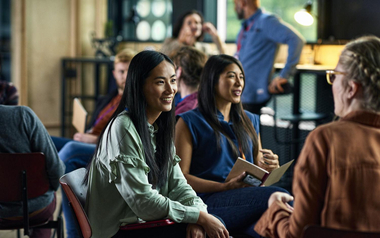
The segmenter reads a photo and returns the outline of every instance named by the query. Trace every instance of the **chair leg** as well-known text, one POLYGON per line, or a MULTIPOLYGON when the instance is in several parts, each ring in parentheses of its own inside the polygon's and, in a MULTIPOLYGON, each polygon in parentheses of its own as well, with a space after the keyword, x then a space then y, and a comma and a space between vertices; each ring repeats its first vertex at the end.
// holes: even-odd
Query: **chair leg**
POLYGON ((17 229, 17 238, 21 238, 20 229, 17 229))
POLYGON ((22 172, 22 192, 23 216, 24 232, 24 236, 29 236, 30 231, 29 228, 29 213, 28 204, 27 185, 27 174, 25 170, 23 171, 22 172))
POLYGON ((58 238, 62 237, 63 238, 63 224, 62 215, 61 217, 63 209, 62 204, 62 202, 60 205, 60 209, 59 210, 57 219, 58 223, 60 223, 59 220, 61 220, 61 230, 62 230, 60 235, 58 232, 58 229, 54 229, 53 233, 51 237, 54 238, 56 233, 58 233, 57 235, 58 238))
POLYGON ((57 230, 57 238, 61 238, 65 237, 63 235, 63 221, 62 216, 58 216, 57 221, 58 221, 57 230))

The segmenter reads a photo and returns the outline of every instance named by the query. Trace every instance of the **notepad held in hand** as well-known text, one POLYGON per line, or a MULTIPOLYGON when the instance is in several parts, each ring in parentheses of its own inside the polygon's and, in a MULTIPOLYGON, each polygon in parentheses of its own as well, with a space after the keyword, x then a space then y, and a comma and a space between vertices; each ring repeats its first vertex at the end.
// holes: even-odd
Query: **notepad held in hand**
POLYGON ((76 128, 78 132, 82 133, 86 132, 85 131, 87 116, 87 112, 83 106, 78 98, 74 98, 73 105, 73 110, 72 125, 76 128))
POLYGON ((261 185, 268 186, 269 186, 279 181, 280 179, 289 167, 293 162, 295 160, 292 160, 288 162, 276 169, 271 172, 269 172, 256 165, 245 160, 239 157, 236 161, 234 165, 226 179, 226 182, 239 175, 243 173, 244 172, 253 176, 258 179, 262 182, 261 185))

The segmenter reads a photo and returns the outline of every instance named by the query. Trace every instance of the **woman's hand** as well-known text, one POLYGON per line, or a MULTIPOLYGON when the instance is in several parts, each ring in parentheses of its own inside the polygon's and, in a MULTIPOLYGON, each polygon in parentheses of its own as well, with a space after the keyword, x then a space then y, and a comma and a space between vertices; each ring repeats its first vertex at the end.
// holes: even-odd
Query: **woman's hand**
POLYGON ((271 206, 273 202, 278 201, 285 203, 290 210, 293 211, 294 209, 287 203, 294 200, 294 197, 286 193, 282 192, 274 192, 270 197, 268 201, 268 207, 270 207, 271 206))
POLYGON ((244 179, 246 175, 246 173, 244 172, 238 176, 234 178, 233 178, 227 182, 224 183, 225 187, 225 190, 229 190, 241 188, 246 187, 247 187, 251 186, 243 182, 244 179))
POLYGON ((218 36, 218 33, 216 29, 213 24, 209 22, 205 22, 203 25, 202 30, 207 33, 211 35, 213 37, 218 36))
POLYGON ((205 234, 205 230, 200 225, 196 224, 188 224, 187 229, 186 238, 204 238, 206 233, 205 234))
POLYGON ((277 168, 279 168, 279 164, 278 155, 273 153, 271 150, 265 149, 261 149, 260 151, 263 155, 258 162, 260 167, 270 172, 277 168))
POLYGON ((213 216, 205 212, 201 211, 198 219, 197 224, 201 225, 204 229, 205 230, 208 237, 213 238, 229 238, 229 234, 227 230, 220 220, 213 216))
POLYGON ((225 45, 224 43, 219 36, 217 30, 213 24, 209 22, 205 22, 202 27, 203 32, 205 32, 211 35, 212 39, 212 40, 216 45, 220 54, 224 54, 225 52, 225 45))

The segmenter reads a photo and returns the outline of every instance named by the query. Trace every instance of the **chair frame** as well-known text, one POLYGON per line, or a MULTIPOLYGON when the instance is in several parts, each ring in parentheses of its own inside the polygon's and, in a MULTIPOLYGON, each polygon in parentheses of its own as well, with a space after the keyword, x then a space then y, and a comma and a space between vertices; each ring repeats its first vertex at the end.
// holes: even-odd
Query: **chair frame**
MULTIPOLYGON (((81 168, 73 171, 62 176, 59 181, 64 192, 68 198, 69 204, 73 211, 77 220, 78 225, 81 230, 83 238, 88 238, 92 236, 92 231, 90 222, 84 208, 86 200, 87 192, 87 185, 83 183, 86 170, 85 168, 81 168)), ((155 227, 172 225, 176 223, 168 219, 155 220, 155 221, 129 224, 120 227, 120 230, 126 230, 147 229, 155 227)))
POLYGON ((82 183, 86 170, 85 168, 80 168, 62 176, 59 181, 63 190, 67 197, 69 202, 69 205, 72 209, 75 215, 77 220, 76 220, 78 224, 84 238, 90 238, 92 235, 92 231, 90 223, 87 215, 83 207, 85 203, 87 191, 87 187, 82 183))
POLYGON ((21 201, 23 209, 23 218, 21 222, 3 222, 0 226, 0 230, 18 229, 18 237, 20 237, 19 229, 24 228, 24 235, 29 235, 30 228, 49 229, 56 229, 58 238, 63 237, 63 222, 61 216, 58 216, 57 220, 47 220, 41 223, 30 224, 29 219, 28 204, 28 200, 42 195, 48 191, 50 185, 45 166, 46 163, 44 154, 39 152, 32 153, 0 153, 0 168, 7 168, 7 172, 0 173, 0 190, 9 192, 0 192, 0 202, 14 202, 21 201), (7 181, 4 183, 1 181, 7 181), (13 181, 10 184, 9 181, 13 181))

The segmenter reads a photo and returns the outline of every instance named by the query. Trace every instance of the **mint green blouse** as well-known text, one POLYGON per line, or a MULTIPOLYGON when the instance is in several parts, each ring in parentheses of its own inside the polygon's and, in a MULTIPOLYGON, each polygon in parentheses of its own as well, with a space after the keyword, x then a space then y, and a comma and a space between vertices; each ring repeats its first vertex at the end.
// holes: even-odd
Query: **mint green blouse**
MULTIPOLYGON (((90 168, 88 194, 87 192, 86 210, 92 227, 93 237, 111 237, 117 233, 119 226, 143 220, 147 221, 168 218, 178 223, 197 223, 200 211, 207 211, 207 207, 190 186, 183 175, 178 163, 180 159, 176 154, 168 169, 168 182, 159 189, 153 189, 148 180, 148 174, 150 169, 146 164, 142 142, 127 112, 122 112, 115 120, 111 128, 108 126, 102 139, 102 145, 97 155, 98 160, 93 160, 90 168), (111 129, 108 140, 106 135, 111 129)), ((156 149, 156 136, 157 126, 148 124, 153 148, 156 149)), ((176 151, 173 144, 172 149, 176 151)))

